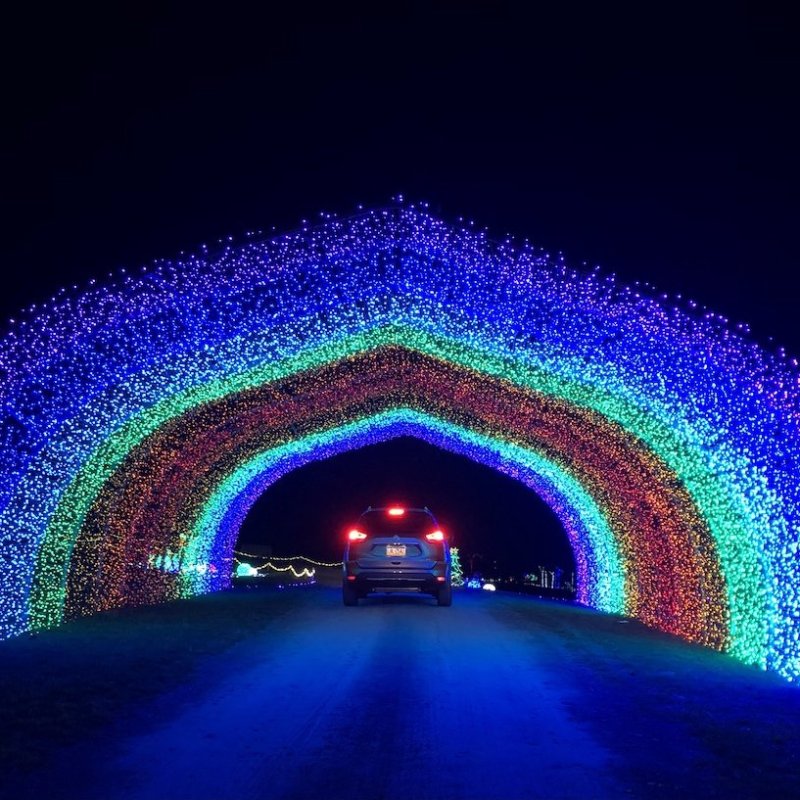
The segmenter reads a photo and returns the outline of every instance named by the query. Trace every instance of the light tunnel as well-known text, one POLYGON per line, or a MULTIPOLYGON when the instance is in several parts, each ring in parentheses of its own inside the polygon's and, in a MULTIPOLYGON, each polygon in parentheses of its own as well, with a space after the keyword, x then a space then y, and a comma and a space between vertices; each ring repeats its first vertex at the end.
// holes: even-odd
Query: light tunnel
POLYGON ((594 500, 566 470, 554 462, 519 446, 481 435, 425 413, 408 409, 394 409, 316 434, 312 434, 296 442, 263 451, 244 463, 219 483, 194 515, 189 531, 190 545, 182 550, 179 561, 182 584, 187 581, 191 592, 227 587, 230 583, 234 548, 241 526, 254 503, 275 481, 299 467, 368 445, 386 442, 399 437, 412 437, 451 453, 465 456, 521 482, 547 503, 560 521, 575 554, 579 601, 587 604, 591 601, 602 611, 621 614, 625 612, 624 570, 613 535, 594 500), (208 563, 227 563, 229 568, 210 572, 205 568, 208 563))
POLYGON ((511 475, 539 493, 558 514, 575 552, 581 601, 598 609, 637 617, 652 627, 704 644, 793 679, 798 678, 797 365, 766 352, 715 316, 616 284, 613 278, 579 274, 526 245, 488 242, 484 234, 442 222, 409 205, 333 220, 276 239, 225 245, 178 262, 165 262, 109 285, 64 293, 16 323, 0 348, 4 403, 0 545, 4 572, 0 625, 4 637, 58 624, 67 617, 228 587, 236 534, 251 504, 275 479, 305 463, 400 435, 412 435, 511 475), (175 553, 168 570, 156 556, 175 553))
MULTIPOLYGON (((259 387, 221 398, 171 421, 136 450, 105 485, 81 527, 72 556, 72 590, 65 599, 74 612, 98 610, 131 602, 153 602, 170 596, 169 578, 157 570, 142 570, 150 555, 167 549, 176 553, 192 541, 191 511, 201 506, 215 484, 260 450, 335 422, 347 423, 367 413, 402 408, 420 409, 485 435, 501 429, 530 450, 558 462, 603 506, 603 518, 617 518, 618 547, 629 562, 625 607, 636 616, 692 639, 722 647, 725 626, 719 616, 722 581, 707 565, 715 564, 711 541, 687 496, 680 510, 673 489, 669 495, 661 488, 668 471, 621 431, 593 415, 542 394, 518 388, 406 348, 387 346, 259 387), (108 565, 101 577, 94 577, 95 565, 108 565), (671 570, 662 569, 665 562, 676 566, 671 570)), ((617 565, 606 555, 591 572, 613 574, 617 565)), ((589 604, 603 606, 595 582, 587 584, 589 604)), ((37 609, 54 605, 51 597, 34 593, 37 609)), ((54 588, 57 581, 39 576, 38 586, 54 588)), ((575 548, 579 562, 587 547, 575 548)))
MULTIPOLYGON (((204 491, 196 509, 170 545, 169 571, 173 577, 167 586, 159 581, 152 588, 158 594, 180 596, 225 588, 231 585, 233 551, 241 524, 255 501, 274 481, 309 462, 330 458, 347 451, 404 436, 413 437, 445 450, 468 457, 511 476, 536 492, 556 513, 576 554, 582 601, 592 599, 604 612, 623 613, 625 609, 624 572, 614 538, 595 502, 563 467, 531 451, 479 434, 419 411, 403 408, 382 412, 257 453, 215 484, 211 492, 204 491)), ((85 611, 85 593, 80 589, 97 576, 83 572, 73 559, 73 591, 82 595, 75 612, 85 611)), ((95 543, 108 548, 108 540, 94 539, 95 543)), ((117 598, 131 600, 128 593, 118 593, 117 598)), ((128 562, 144 564, 134 556, 128 562)), ((151 545, 142 549, 152 554, 151 545)))

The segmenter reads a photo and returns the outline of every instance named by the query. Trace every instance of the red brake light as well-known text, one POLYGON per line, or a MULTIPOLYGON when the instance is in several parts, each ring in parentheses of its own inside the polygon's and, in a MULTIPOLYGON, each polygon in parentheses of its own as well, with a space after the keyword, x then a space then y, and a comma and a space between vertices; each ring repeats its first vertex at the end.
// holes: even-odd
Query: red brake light
POLYGON ((429 541, 444 541, 444 533, 440 530, 436 530, 426 535, 426 539, 429 541))
POLYGON ((400 507, 390 507, 387 513, 391 516, 403 516, 405 513, 405 509, 400 507))
POLYGON ((356 529, 353 529, 349 531, 348 537, 350 541, 355 541, 362 540, 366 538, 366 534, 356 529))

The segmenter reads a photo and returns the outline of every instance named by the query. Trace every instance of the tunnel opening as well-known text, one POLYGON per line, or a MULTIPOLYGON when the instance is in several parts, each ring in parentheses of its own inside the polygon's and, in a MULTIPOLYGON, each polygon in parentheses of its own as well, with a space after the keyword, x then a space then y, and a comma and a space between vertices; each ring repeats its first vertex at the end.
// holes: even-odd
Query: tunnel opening
POLYGON ((328 563, 341 560, 345 531, 365 508, 395 503, 407 506, 427 506, 434 512, 453 545, 458 548, 465 576, 476 574, 510 588, 559 588, 567 596, 574 594, 576 575, 575 557, 561 522, 548 504, 531 489, 514 479, 458 453, 452 453, 408 435, 390 441, 366 446, 299 467, 272 484, 253 504, 240 529, 236 549, 239 553, 281 557, 304 555, 328 563))

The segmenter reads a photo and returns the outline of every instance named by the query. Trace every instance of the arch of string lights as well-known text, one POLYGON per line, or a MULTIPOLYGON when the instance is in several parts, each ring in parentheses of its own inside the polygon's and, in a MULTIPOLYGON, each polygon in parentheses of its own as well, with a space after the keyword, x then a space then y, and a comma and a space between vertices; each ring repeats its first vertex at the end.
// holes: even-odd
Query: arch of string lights
POLYGON ((0 632, 3 637, 59 624, 64 618, 119 606, 157 602, 230 586, 236 535, 249 507, 273 480, 304 463, 400 435, 413 435, 512 475, 539 493, 558 513, 576 553, 582 602, 602 610, 634 616, 655 627, 713 647, 796 680, 800 675, 798 532, 800 525, 800 448, 797 362, 758 347, 742 329, 690 303, 617 284, 613 276, 578 273, 526 243, 494 242, 469 224, 449 225, 413 203, 336 218, 267 240, 258 236, 143 269, 141 273, 61 292, 48 303, 25 311, 0 344, 3 405, 0 549, 3 567, 0 632))

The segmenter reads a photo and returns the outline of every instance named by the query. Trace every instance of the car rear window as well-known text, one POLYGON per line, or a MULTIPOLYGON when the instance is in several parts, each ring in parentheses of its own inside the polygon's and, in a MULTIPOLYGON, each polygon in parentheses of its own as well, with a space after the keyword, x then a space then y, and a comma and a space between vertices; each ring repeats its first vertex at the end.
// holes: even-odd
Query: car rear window
POLYGON ((419 536, 424 535, 436 529, 437 525, 435 518, 428 512, 406 509, 402 515, 390 515, 386 509, 376 509, 365 512, 361 517, 358 524, 359 529, 371 536, 390 535, 400 534, 398 535, 419 536))

